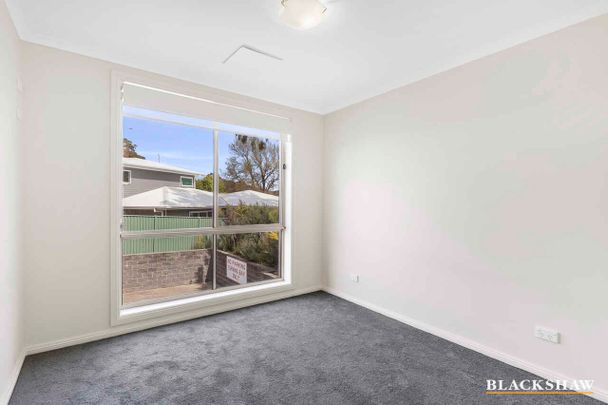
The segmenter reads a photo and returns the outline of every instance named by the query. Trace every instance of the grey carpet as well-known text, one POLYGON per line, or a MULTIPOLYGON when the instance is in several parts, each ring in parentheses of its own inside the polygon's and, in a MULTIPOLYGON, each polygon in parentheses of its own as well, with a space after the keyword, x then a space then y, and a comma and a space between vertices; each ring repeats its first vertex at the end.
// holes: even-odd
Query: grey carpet
POLYGON ((11 400, 10 404, 338 404, 597 404, 600 402, 584 396, 489 396, 484 394, 485 378, 520 379, 537 377, 325 293, 314 293, 298 297, 122 336, 27 357, 11 400))

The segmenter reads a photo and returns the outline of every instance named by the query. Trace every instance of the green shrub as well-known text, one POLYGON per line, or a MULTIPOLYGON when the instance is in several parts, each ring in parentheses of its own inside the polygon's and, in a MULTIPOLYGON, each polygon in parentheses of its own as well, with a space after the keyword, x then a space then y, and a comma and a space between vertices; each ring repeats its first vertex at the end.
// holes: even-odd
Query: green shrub
POLYGON ((231 206, 222 208, 221 215, 224 219, 225 223, 231 225, 267 224, 278 223, 279 221, 279 212, 278 207, 273 207, 257 205, 248 205, 240 204, 237 206, 231 206))
POLYGON ((213 240, 212 236, 200 235, 195 237, 192 248, 196 250, 203 249, 211 249, 213 246, 213 240))
MULTIPOLYGON (((276 268, 278 262, 279 232, 266 232, 263 233, 227 234, 218 236, 218 249, 241 257, 245 260, 276 268)), ((224 224, 229 225, 270 224, 279 222, 279 212, 277 207, 272 207, 255 205, 251 206, 241 204, 238 206, 222 208, 222 213, 224 224)), ((193 244, 193 249, 210 249, 213 245, 213 237, 201 235, 195 238, 193 244)))
POLYGON ((231 234, 218 236, 218 247, 219 249, 239 256, 249 261, 265 265, 271 267, 277 267, 279 241, 278 232, 268 232, 264 233, 231 234))

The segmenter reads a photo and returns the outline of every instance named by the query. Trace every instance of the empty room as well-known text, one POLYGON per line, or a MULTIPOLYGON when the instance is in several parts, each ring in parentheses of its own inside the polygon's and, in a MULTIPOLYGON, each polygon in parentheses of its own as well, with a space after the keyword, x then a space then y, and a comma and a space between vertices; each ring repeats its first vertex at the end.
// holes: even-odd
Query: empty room
POLYGON ((608 404, 608 9, 608 0, 398 0, 147 0, 0 0, 0 405, 75 404, 450 404, 608 404))

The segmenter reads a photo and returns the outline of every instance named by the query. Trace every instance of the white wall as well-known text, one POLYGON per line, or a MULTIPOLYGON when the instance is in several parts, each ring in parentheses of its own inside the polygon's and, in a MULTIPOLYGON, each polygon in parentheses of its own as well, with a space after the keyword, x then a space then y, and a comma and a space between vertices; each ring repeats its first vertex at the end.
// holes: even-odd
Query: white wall
POLYGON ((325 120, 324 261, 330 290, 423 324, 448 336, 456 336, 565 376, 596 379, 596 388, 608 389, 608 316, 608 60, 608 16, 602 16, 385 94, 328 115, 325 120), (536 324, 557 329, 563 334, 563 344, 556 345, 533 338, 533 329, 536 324), (360 274, 359 284, 349 281, 350 272, 360 274))
MULTIPOLYGON (((50 343, 81 336, 101 336, 110 331, 110 75, 112 69, 117 68, 124 72, 136 71, 102 61, 24 42, 23 51, 26 120, 24 124, 24 135, 29 143, 24 158, 23 188, 27 197, 23 206, 26 283, 26 342, 29 347, 45 348, 50 343)), ((293 121, 294 160, 294 253, 293 260, 294 284, 297 289, 315 288, 321 285, 321 186, 322 116, 312 114, 192 84, 197 89, 213 99, 291 117, 293 121)), ((113 333, 124 330, 118 327, 113 333)))
POLYGON ((23 312, 22 275, 20 263, 20 185, 19 170, 20 166, 19 151, 19 134, 20 124, 17 118, 17 111, 20 106, 20 97, 17 84, 20 66, 20 57, 19 41, 3 0, 0 0, 0 326, 0 405, 8 400, 21 358, 23 345, 23 312))

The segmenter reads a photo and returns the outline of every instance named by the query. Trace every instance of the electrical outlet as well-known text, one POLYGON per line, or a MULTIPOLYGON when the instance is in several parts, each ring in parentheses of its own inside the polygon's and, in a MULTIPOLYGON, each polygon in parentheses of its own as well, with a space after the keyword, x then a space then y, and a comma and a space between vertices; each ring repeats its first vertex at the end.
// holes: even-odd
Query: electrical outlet
POLYGON ((558 331, 539 326, 536 326, 534 332, 535 337, 544 340, 554 343, 559 344, 561 336, 559 332, 558 331))
POLYGON ((350 274, 350 278, 352 282, 357 283, 359 282, 359 276, 356 274, 350 274))

